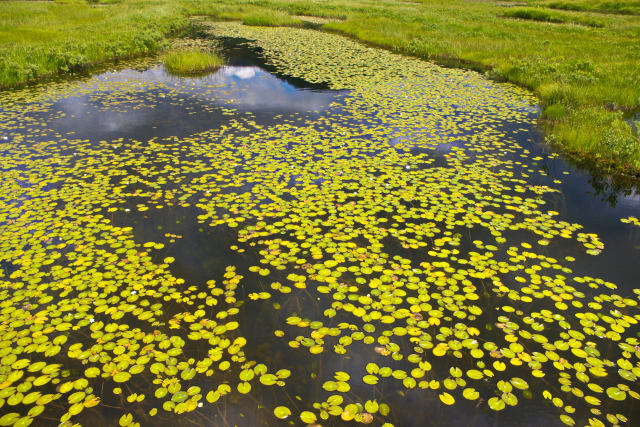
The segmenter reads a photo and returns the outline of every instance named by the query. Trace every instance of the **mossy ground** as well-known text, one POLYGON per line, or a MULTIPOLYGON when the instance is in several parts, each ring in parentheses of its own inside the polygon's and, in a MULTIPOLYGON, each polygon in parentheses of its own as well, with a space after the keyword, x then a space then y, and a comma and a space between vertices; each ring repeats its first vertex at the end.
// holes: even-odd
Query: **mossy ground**
POLYGON ((530 1, 518 20, 506 15, 515 14, 513 5, 496 2, 451 2, 439 0, 412 2, 333 0, 319 3, 306 0, 263 0, 258 3, 241 0, 226 0, 214 3, 201 0, 123 0, 119 2, 3 2, 3 12, 0 18, 0 87, 15 85, 44 76, 80 68, 92 63, 158 51, 167 45, 166 39, 185 28, 189 16, 202 15, 221 20, 242 20, 246 25, 296 26, 305 25, 298 15, 342 18, 338 21, 315 26, 323 30, 339 32, 360 40, 395 51, 448 64, 476 64, 490 75, 533 90, 539 98, 543 110, 544 126, 556 146, 580 159, 589 159, 611 172, 638 175, 640 171, 640 138, 624 118, 640 108, 640 54, 638 8, 635 2, 603 2, 595 0, 558 2, 530 1))

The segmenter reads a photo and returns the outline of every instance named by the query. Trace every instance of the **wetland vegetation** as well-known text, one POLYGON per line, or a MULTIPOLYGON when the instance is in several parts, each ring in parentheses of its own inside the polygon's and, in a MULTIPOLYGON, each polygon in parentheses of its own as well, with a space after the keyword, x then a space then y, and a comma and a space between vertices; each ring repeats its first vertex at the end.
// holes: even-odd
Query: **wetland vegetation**
POLYGON ((528 8, 554 9, 550 16, 571 16, 572 21, 552 23, 507 17, 510 4, 479 2, 293 2, 206 3, 199 0, 44 3, 10 2, 1 19, 20 30, 1 31, 4 85, 113 58, 166 51, 168 56, 131 59, 74 77, 0 91, 0 425, 218 425, 222 426, 333 425, 421 426, 426 425, 634 425, 640 418, 640 321, 637 261, 640 257, 640 198, 635 191, 618 191, 613 181, 572 165, 546 141, 538 124, 542 116, 548 136, 564 147, 589 135, 598 154, 617 170, 634 171, 638 119, 624 114, 638 105, 624 89, 634 69, 634 10, 620 7, 611 15, 602 2, 588 11, 603 27, 578 24, 577 11, 532 1, 528 8), (557 44, 530 52, 534 41, 515 43, 543 33, 557 44), (614 40, 630 52, 596 55, 598 46, 614 40), (417 57, 477 66, 483 72, 438 66, 417 57), (616 81, 600 78, 605 66, 621 69, 616 81), (57 53, 83 56, 59 68, 57 53), (615 107, 589 92, 607 89, 615 107), (523 70, 500 69, 517 55, 523 70), (174 75, 172 64, 183 70, 206 69, 210 72, 174 75), (49 45, 42 45, 36 33, 50 31, 49 45), (70 27, 87 37, 74 40, 70 27), (24 47, 35 49, 30 63, 24 47))
POLYGON ((163 57, 163 62, 165 69, 172 73, 180 75, 200 74, 210 72, 220 67, 225 62, 217 53, 194 49, 183 49, 176 51, 170 52, 163 57))

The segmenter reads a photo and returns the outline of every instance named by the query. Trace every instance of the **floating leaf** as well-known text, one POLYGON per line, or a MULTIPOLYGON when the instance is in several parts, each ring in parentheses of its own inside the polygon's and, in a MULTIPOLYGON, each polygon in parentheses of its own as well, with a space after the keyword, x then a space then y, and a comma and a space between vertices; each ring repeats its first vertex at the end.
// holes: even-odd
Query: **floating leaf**
POLYGON ((260 382, 263 384, 268 386, 276 384, 278 380, 278 379, 275 375, 271 374, 265 374, 260 376, 260 382))
POLYGON ((279 406, 274 409, 274 414, 277 418, 281 419, 285 419, 291 415, 291 411, 287 407, 281 406, 279 406))
POLYGON ((92 367, 85 370, 85 376, 87 376, 89 378, 93 378, 99 376, 101 372, 100 369, 99 369, 95 367, 92 367))
POLYGON ((118 372, 113 376, 113 380, 116 382, 121 383, 127 382, 131 377, 131 376, 132 375, 127 372, 118 372))
POLYGON ((510 379, 511 384, 515 387, 521 390, 525 390, 529 388, 529 386, 527 382, 521 378, 517 377, 514 377, 510 379))
POLYGON ((495 397, 493 397, 488 400, 488 405, 492 410, 496 411, 500 411, 504 409, 505 407, 505 403, 502 399, 495 397))
POLYGON ((374 401, 369 400, 367 401, 366 401, 364 406, 365 410, 369 413, 374 414, 377 412, 378 412, 379 407, 378 403, 374 400, 374 401))
POLYGON ((444 392, 439 394, 439 399, 440 397, 441 402, 447 405, 451 405, 456 402, 455 401, 455 400, 451 394, 444 392))
POLYGON ((378 379, 376 376, 372 375, 365 375, 363 378, 363 382, 370 385, 374 385, 378 383, 378 379))
POLYGON ((308 411, 304 411, 300 414, 300 418, 304 423, 308 424, 312 424, 315 423, 317 419, 316 415, 312 412, 308 411))
POLYGON ((622 390, 616 387, 609 387, 606 389, 606 393, 612 400, 622 401, 626 399, 626 393, 622 390))

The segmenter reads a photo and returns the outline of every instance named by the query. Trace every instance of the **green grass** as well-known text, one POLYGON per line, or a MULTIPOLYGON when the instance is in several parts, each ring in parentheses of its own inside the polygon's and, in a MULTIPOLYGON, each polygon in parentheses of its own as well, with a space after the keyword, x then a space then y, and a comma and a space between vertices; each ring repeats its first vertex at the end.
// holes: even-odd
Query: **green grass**
POLYGON ((178 51, 170 52, 165 55, 163 59, 163 66, 171 73, 181 75, 188 75, 205 73, 215 70, 224 64, 224 59, 212 52, 208 52, 194 49, 187 49, 178 51))
POLYGON ((302 26, 303 22, 287 13, 277 10, 268 10, 254 12, 243 16, 242 21, 245 25, 258 26, 302 26))
POLYGON ((0 16, 0 86, 8 86, 111 59, 151 53, 165 48, 169 38, 183 30, 190 16, 205 15, 210 19, 240 20, 249 25, 302 25, 296 14, 342 19, 319 26, 320 30, 337 32, 373 45, 446 64, 468 67, 485 71, 489 77, 511 82, 530 89, 537 94, 544 112, 543 125, 555 144, 578 158, 595 160, 598 164, 617 172, 629 172, 640 176, 640 139, 623 116, 640 110, 640 19, 627 14, 640 12, 637 0, 611 2, 599 0, 528 1, 527 13, 489 1, 420 0, 416 1, 356 0, 123 0, 116 2, 101 0, 99 4, 3 1, 0 16), (562 22, 550 25, 546 17, 562 22), (522 14, 518 20, 509 14, 522 14), (603 27, 588 26, 590 21, 603 27))
POLYGON ((302 26, 305 22, 280 9, 274 9, 267 7, 257 6, 252 3, 236 2, 208 2, 201 0, 186 0, 182 3, 187 8, 189 15, 204 15, 216 20, 227 20, 242 21, 245 25, 260 26, 302 26))
POLYGON ((640 4, 637 0, 617 1, 604 1, 582 0, 566 1, 554 1, 544 4, 545 7, 555 9, 579 11, 588 11, 607 14, 640 15, 640 4))
POLYGON ((0 87, 8 87, 53 74, 75 70, 96 63, 155 52, 167 45, 167 36, 183 27, 186 21, 178 5, 164 0, 135 0, 115 4, 91 5, 84 2, 2 2, 0 17, 0 87))
POLYGON ((554 23, 568 23, 593 27, 603 27, 602 22, 594 19, 581 17, 574 14, 569 14, 550 11, 540 8, 516 8, 506 11, 503 16, 507 17, 554 23))

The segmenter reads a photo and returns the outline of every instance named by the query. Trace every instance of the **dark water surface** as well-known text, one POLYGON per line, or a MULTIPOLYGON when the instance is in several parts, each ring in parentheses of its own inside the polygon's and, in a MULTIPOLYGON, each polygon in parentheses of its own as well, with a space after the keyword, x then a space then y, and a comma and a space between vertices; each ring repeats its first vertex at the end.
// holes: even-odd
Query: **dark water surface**
MULTIPOLYGON (((200 132, 232 126, 237 117, 249 118, 260 126, 287 123, 294 127, 321 118, 327 111, 338 112, 349 91, 335 91, 276 74, 252 51, 227 42, 230 64, 207 76, 184 78, 169 75, 156 63, 136 69, 127 67, 99 74, 87 79, 86 85, 95 89, 57 100, 46 113, 33 112, 25 118, 26 129, 0 131, 6 143, 36 144, 41 140, 56 136, 85 139, 91 142, 109 141, 117 154, 119 145, 159 143, 166 138, 183 138, 200 132), (101 84, 134 81, 137 85, 128 85, 125 92, 100 90, 101 84), (42 137, 32 132, 39 121, 47 121, 48 133, 42 137)), ((276 293, 262 304, 239 304, 239 334, 247 339, 247 359, 290 369, 293 373, 284 388, 262 387, 256 381, 252 392, 245 396, 232 392, 228 398, 181 416, 166 415, 162 410, 152 419, 140 411, 133 414, 145 425, 253 426, 278 424, 272 412, 276 405, 305 408, 327 397, 320 385, 336 371, 349 372, 354 380, 365 375, 364 366, 371 361, 384 365, 386 358, 361 343, 354 343, 343 358, 290 350, 286 339, 275 339, 272 331, 285 328, 286 317, 291 313, 299 313, 311 319, 319 318, 332 301, 327 296, 304 291, 288 294, 276 293)), ((619 219, 640 214, 640 195, 633 190, 619 190, 607 180, 574 167, 552 153, 536 127, 505 122, 500 125, 503 131, 516 139, 527 152, 520 160, 529 167, 545 171, 546 175, 532 174, 531 185, 546 185, 555 179, 561 180, 560 192, 544 194, 547 205, 567 221, 582 224, 585 232, 598 234, 605 248, 598 256, 585 257, 583 249, 553 241, 544 251, 555 257, 575 256, 574 271, 616 283, 622 295, 631 295, 640 278, 640 228, 623 223, 619 219)), ((250 293, 268 289, 268 282, 246 270, 260 259, 256 249, 248 245, 242 255, 228 248, 237 242, 238 230, 223 224, 212 227, 199 221, 200 210, 194 206, 168 206, 143 212, 136 210, 137 200, 133 199, 114 212, 105 211, 104 215, 117 226, 132 227, 136 243, 165 241, 166 234, 181 236, 152 254, 155 261, 170 256, 175 258, 170 271, 188 284, 203 287, 209 279, 222 277, 228 264, 247 275, 237 293, 237 301, 245 301, 250 293)), ((353 380, 348 395, 358 402, 374 398, 389 403, 391 410, 388 420, 398 426, 453 425, 484 426, 542 426, 561 425, 554 405, 538 397, 545 381, 532 385, 533 399, 521 398, 517 406, 495 414, 482 405, 459 398, 454 406, 442 405, 436 392, 418 389, 404 390, 395 383, 380 383, 375 388, 353 380)), ((101 391, 104 405, 80 415, 77 422, 96 426, 116 424, 122 413, 120 399, 107 392, 108 385, 101 391)), ((630 426, 640 422, 640 413, 631 398, 617 408, 630 419, 630 426)), ((453 144, 443 144, 433 151, 434 167, 444 167, 453 144)), ((48 418, 37 418, 33 425, 57 425, 55 409, 48 418)), ((434 371, 449 371, 446 360, 432 362, 434 371)), ((206 345, 195 346, 188 351, 195 356, 207 353, 206 345)), ((13 268, 10 260, 3 260, 2 267, 8 276, 13 268)), ((4 172, 21 167, 18 163, 1 165, 4 172)), ((332 416, 328 422, 332 425, 350 424, 332 416)), ((289 271, 275 272, 284 282, 289 271)), ((485 304, 501 303, 486 295, 485 304)), ((352 126, 358 126, 360 119, 350 118, 352 126)), ((202 380, 202 389, 211 389, 211 385, 202 380)), ((408 252, 397 245, 396 254, 408 252)), ((409 137, 400 139, 406 144, 411 142, 409 137)), ((9 409, 0 407, 0 415, 9 409)), ((486 391, 493 386, 486 382, 486 391)))

